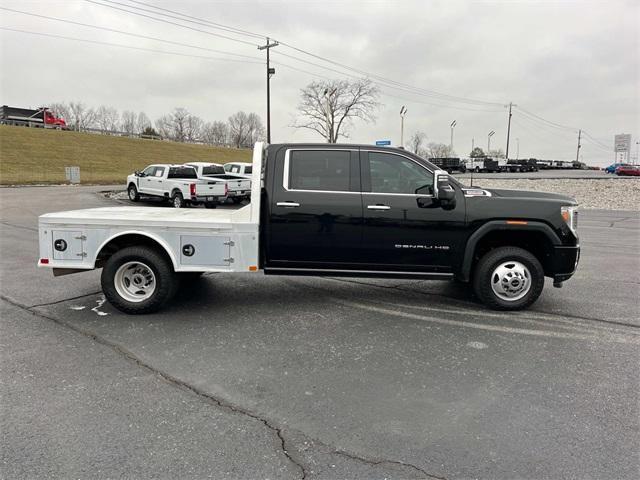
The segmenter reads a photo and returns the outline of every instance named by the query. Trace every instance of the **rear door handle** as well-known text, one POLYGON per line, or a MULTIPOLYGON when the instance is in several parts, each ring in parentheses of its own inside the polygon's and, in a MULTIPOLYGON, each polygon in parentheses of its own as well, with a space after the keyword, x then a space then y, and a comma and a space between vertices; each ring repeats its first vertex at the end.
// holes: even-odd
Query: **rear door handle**
POLYGON ((391 208, 390 206, 384 205, 370 205, 366 207, 371 210, 390 210, 391 208))
POLYGON ((283 207, 295 208, 300 206, 300 204, 295 202, 277 202, 276 206, 283 207))

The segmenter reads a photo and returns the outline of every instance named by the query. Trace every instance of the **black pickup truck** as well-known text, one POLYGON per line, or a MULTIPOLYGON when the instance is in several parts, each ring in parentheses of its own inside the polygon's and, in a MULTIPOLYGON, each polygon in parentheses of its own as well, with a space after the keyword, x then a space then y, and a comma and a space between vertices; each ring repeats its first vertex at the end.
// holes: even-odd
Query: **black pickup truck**
POLYGON ((103 267, 102 286, 109 302, 127 313, 143 313, 158 309, 171 297, 180 278, 204 272, 256 272, 262 269, 265 274, 436 279, 449 279, 470 284, 480 300, 493 309, 516 310, 530 306, 542 292, 546 276, 558 287, 575 273, 579 257, 576 201, 564 195, 467 187, 427 161, 404 150, 366 145, 326 144, 275 144, 266 146, 259 142, 254 148, 251 204, 237 210, 187 210, 116 207, 47 214, 40 217, 40 267, 53 267, 60 274, 103 267), (82 238, 75 245, 79 253, 64 255, 74 238, 82 238))

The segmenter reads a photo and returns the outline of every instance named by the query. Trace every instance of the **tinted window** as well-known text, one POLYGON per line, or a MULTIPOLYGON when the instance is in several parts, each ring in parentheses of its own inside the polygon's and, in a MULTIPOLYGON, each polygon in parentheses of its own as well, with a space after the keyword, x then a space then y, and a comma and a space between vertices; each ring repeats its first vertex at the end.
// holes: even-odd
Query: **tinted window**
POLYGON ((168 178, 191 179, 197 179, 197 175, 195 170, 191 167, 186 167, 171 167, 169 170, 168 178))
POLYGON ((349 191, 350 175, 350 151, 329 150, 327 151, 291 151, 289 159, 289 189, 308 190, 343 191, 349 191))
POLYGON ((247 174, 252 174, 252 166, 245 166, 245 168, 244 173, 247 174))
POLYGON ((371 182, 371 191, 377 193, 415 194, 417 189, 426 186, 433 186, 433 178, 430 172, 420 166, 407 158, 397 155, 385 153, 369 152, 369 159, 371 182))
POLYGON ((221 166, 215 166, 211 165, 213 166, 207 166, 203 167, 203 175, 208 175, 223 174, 225 173, 225 169, 221 166))

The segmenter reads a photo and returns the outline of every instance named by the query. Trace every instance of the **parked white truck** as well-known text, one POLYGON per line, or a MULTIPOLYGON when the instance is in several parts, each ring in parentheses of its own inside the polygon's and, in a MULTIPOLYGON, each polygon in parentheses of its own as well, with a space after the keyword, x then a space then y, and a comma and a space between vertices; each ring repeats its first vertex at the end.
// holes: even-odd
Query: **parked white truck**
POLYGON ((252 174, 252 163, 244 162, 232 162, 224 164, 224 170, 229 173, 247 178, 251 178, 252 174))
POLYGON ((142 171, 138 171, 127 177, 127 191, 130 201, 137 202, 143 196, 158 197, 170 200, 175 208, 182 208, 189 205, 204 204, 206 208, 215 208, 217 203, 225 201, 227 197, 227 188, 226 184, 215 181, 200 180, 196 171, 193 167, 181 165, 155 164, 147 167, 142 171))
POLYGON ((251 180, 243 176, 228 174, 222 165, 206 162, 189 162, 184 165, 193 167, 196 171, 199 178, 211 181, 216 181, 220 183, 224 183, 227 187, 227 197, 235 203, 239 203, 244 200, 250 198, 251 180))

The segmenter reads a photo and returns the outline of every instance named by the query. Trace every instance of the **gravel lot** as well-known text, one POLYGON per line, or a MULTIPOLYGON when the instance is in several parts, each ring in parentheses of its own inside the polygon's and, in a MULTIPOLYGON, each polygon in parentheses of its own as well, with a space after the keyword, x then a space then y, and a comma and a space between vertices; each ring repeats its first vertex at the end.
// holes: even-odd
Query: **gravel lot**
MULTIPOLYGON (((474 179, 474 186, 481 186, 485 188, 494 188, 548 192, 565 194, 576 199, 582 208, 591 209, 620 210, 640 210, 640 179, 633 178, 623 179, 619 178, 597 179, 517 179, 513 178, 497 179, 481 178, 483 179, 474 179)), ((462 181, 469 185, 469 178, 462 181)))

